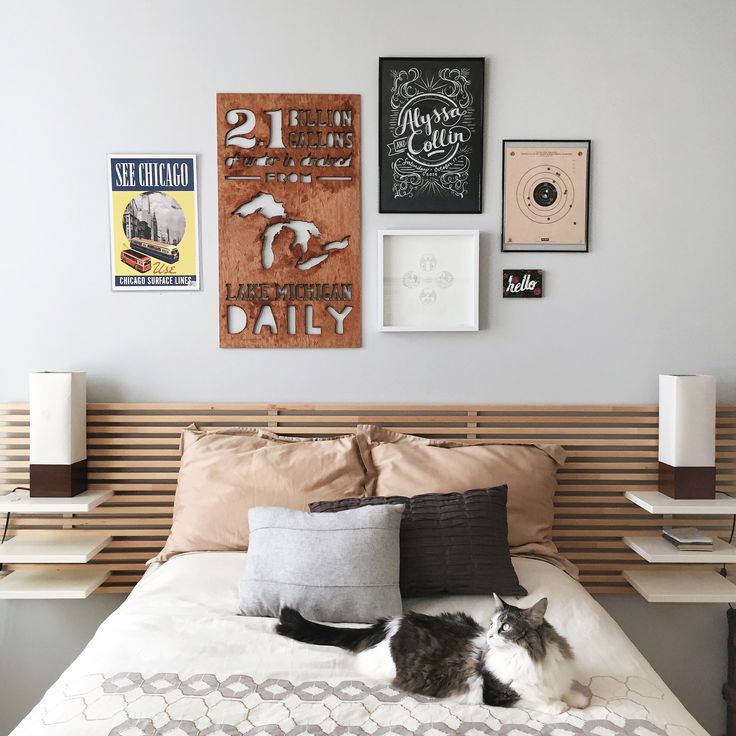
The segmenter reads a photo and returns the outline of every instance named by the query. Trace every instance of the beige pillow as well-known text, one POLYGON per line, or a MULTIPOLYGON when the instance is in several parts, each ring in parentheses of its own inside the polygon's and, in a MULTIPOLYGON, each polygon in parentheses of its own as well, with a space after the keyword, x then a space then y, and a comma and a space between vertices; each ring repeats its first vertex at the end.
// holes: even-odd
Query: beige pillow
POLYGON ((351 436, 323 439, 282 437, 260 429, 241 428, 202 430, 193 425, 182 432, 181 447, 182 455, 175 498, 172 527, 164 549, 150 562, 163 562, 178 554, 195 551, 246 550, 248 543, 248 510, 257 506, 277 506, 306 511, 311 501, 372 495, 375 476, 364 467, 363 458, 368 453, 359 449, 366 438, 351 436))
POLYGON ((553 500, 557 489, 556 468, 564 463, 566 451, 558 445, 495 443, 471 443, 429 439, 403 434, 379 427, 360 425, 357 434, 368 439, 370 458, 367 462, 377 471, 376 496, 410 496, 426 493, 458 492, 501 485, 508 485, 507 507, 509 544, 512 554, 545 558, 577 578, 577 568, 559 554, 552 540, 554 512, 553 500))

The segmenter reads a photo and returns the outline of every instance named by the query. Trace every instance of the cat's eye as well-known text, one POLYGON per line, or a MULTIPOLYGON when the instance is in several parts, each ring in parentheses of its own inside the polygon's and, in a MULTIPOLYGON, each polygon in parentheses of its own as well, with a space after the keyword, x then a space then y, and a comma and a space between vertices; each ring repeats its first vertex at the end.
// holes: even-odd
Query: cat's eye
POLYGON ((504 623, 500 628, 500 632, 504 632, 509 630, 510 629, 510 625, 508 623, 504 623))

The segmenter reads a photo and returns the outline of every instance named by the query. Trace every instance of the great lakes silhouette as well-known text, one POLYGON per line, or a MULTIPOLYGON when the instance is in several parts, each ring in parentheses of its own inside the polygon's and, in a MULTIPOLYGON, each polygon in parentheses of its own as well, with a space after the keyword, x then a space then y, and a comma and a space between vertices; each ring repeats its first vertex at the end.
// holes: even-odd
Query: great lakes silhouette
POLYGON ((289 249, 299 255, 294 264, 298 270, 308 270, 323 262, 333 253, 347 248, 349 244, 349 235, 340 240, 319 244, 319 250, 316 255, 310 249, 310 239, 322 237, 315 223, 304 220, 292 220, 281 202, 276 201, 272 195, 264 192, 260 192, 234 210, 233 214, 245 217, 257 214, 266 221, 261 234, 261 259, 263 267, 267 269, 271 268, 274 262, 274 242, 278 234, 285 230, 291 233, 290 241, 287 240, 289 249))

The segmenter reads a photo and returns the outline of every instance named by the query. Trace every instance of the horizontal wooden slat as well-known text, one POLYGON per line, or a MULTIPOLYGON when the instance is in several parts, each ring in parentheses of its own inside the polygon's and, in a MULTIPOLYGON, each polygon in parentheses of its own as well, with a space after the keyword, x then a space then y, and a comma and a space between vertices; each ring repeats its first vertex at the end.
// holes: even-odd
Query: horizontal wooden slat
MULTIPOLYGON (((359 403, 344 405, 329 403, 320 404, 310 403, 266 404, 260 403, 89 403, 87 412, 114 411, 150 411, 163 412, 190 411, 201 412, 206 410, 218 413, 232 411, 307 411, 311 414, 322 411, 327 412, 340 410, 364 413, 386 412, 395 414, 450 412, 458 413, 481 412, 557 412, 566 413, 577 411, 606 414, 613 413, 656 414, 656 407, 639 405, 571 405, 567 404, 553 405, 542 404, 530 405, 476 405, 454 404, 393 404, 359 403)), ((17 410, 28 410, 28 404, 0 404, 0 409, 17 410)), ((731 413, 736 412, 736 406, 725 406, 720 408, 731 413)))
MULTIPOLYGON (((581 582, 592 592, 619 592, 632 590, 620 574, 622 569, 643 569, 648 565, 620 541, 623 536, 652 536, 666 523, 626 501, 624 490, 657 490, 657 408, 653 406, 529 405, 455 405, 309 404, 93 403, 88 405, 88 443, 90 488, 115 490, 114 496, 91 513, 72 517, 57 514, 12 517, 11 534, 42 534, 68 530, 102 531, 113 539, 89 564, 108 567, 112 574, 99 590, 106 593, 127 593, 144 572, 146 562, 162 548, 170 528, 179 459, 180 430, 194 422, 205 428, 251 425, 264 427, 278 434, 331 436, 352 433, 358 424, 379 424, 397 431, 460 442, 532 442, 561 444, 568 450, 568 461, 560 471, 553 536, 560 550, 581 568, 581 582)), ((27 404, 0 404, 0 492, 28 484, 28 408, 27 404)), ((722 490, 736 491, 736 406, 720 406, 717 413, 717 483, 722 490)), ((726 539, 730 535, 731 519, 715 517, 678 517, 677 524, 698 526, 726 539)))
MULTIPOLYGON (((569 412, 562 415, 540 414, 513 414, 507 413, 475 415, 471 419, 475 428, 488 425, 511 426, 516 425, 525 426, 534 425, 542 427, 549 425, 561 426, 572 425, 584 426, 594 424, 599 427, 609 425, 627 425, 647 426, 656 431, 658 419, 656 415, 639 417, 623 415, 604 415, 576 414, 569 412)), ((348 414, 325 414, 318 417, 320 425, 339 424, 381 424, 388 427, 394 424, 409 426, 431 427, 436 424, 445 426, 460 425, 467 427, 469 418, 466 413, 453 416, 447 414, 435 415, 364 415, 348 414)), ((229 414, 215 418, 211 415, 195 414, 171 415, 165 418, 166 423, 191 424, 234 426, 274 423, 275 418, 281 429, 293 424, 314 425, 315 415, 282 413, 277 416, 258 414, 229 414)), ((102 415, 90 414, 88 418, 88 429, 92 432, 101 424, 146 426, 164 424, 162 415, 150 414, 102 415)), ((26 422, 27 417, 1 417, 2 421, 26 422)))

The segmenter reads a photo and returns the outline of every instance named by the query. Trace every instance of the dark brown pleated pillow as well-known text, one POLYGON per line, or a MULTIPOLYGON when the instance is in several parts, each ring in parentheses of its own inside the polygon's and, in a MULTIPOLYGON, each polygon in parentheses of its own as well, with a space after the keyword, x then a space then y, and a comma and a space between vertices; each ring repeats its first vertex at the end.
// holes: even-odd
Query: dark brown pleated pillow
POLYGON ((404 504, 405 508, 400 527, 400 585, 402 596, 417 597, 447 594, 467 594, 524 596, 527 592, 520 584, 512 564, 509 550, 506 508, 507 490, 505 486, 452 493, 431 493, 407 497, 399 496, 354 498, 309 503, 310 512, 337 512, 365 505, 386 504, 404 504))

